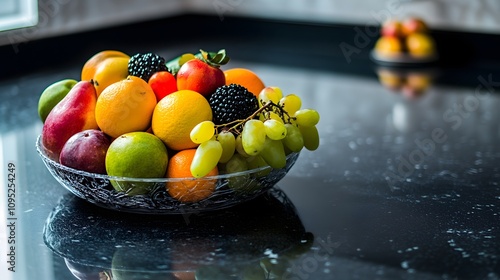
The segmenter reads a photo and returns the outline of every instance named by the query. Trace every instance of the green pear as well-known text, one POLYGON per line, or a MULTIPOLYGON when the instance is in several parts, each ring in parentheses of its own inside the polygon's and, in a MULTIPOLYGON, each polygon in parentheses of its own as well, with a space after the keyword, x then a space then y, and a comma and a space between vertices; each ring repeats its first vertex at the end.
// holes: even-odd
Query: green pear
POLYGON ((67 94, 73 87, 77 82, 76 80, 72 79, 65 79, 56 82, 50 85, 44 90, 40 96, 38 104, 38 113, 40 118, 44 123, 50 111, 67 95, 67 94))

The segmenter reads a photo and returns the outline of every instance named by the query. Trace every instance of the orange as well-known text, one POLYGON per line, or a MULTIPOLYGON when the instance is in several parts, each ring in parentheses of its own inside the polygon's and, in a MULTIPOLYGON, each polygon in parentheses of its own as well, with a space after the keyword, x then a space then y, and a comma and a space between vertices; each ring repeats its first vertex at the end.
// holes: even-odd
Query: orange
POLYGON ((87 60, 82 69, 81 74, 81 80, 88 81, 89 81, 93 78, 97 68, 100 63, 106 59, 112 57, 124 57, 128 58, 130 57, 126 54, 120 51, 114 50, 105 50, 97 53, 87 60))
POLYGON ((152 127, 153 133, 157 136, 171 149, 176 151, 193 148, 197 146, 190 138, 191 130, 198 124, 203 121, 212 121, 212 110, 206 98, 199 93, 191 90, 180 90, 166 96, 159 101, 154 110, 152 118, 152 127))
POLYGON ((113 138, 115 138, 127 132, 141 131, 145 131, 149 128, 152 114, 156 105, 156 97, 150 86, 143 79, 133 76, 129 76, 128 78, 115 83, 106 88, 97 99, 95 112, 97 124, 101 130, 113 138))
POLYGON ((261 79, 257 74, 250 70, 245 68, 233 68, 224 71, 226 81, 226 85, 233 84, 231 83, 238 84, 246 88, 250 92, 251 92, 256 96, 260 95, 259 94, 265 86, 265 85, 261 79))
POLYGON ((95 71, 93 79, 96 91, 98 97, 104 89, 110 85, 123 79, 127 78, 128 74, 128 64, 129 58, 125 57, 111 57, 101 62, 95 71))
MULTIPOLYGON (((191 175, 190 167, 197 149, 186 149, 179 152, 172 156, 168 164, 166 175, 167 178, 191 178, 180 181, 170 181, 166 183, 166 187, 169 194, 174 198, 182 202, 197 202, 210 196, 215 190, 217 179, 205 179, 207 178, 196 179, 191 175)), ((214 176, 218 175, 218 170, 216 167, 211 171, 205 176, 214 176)))

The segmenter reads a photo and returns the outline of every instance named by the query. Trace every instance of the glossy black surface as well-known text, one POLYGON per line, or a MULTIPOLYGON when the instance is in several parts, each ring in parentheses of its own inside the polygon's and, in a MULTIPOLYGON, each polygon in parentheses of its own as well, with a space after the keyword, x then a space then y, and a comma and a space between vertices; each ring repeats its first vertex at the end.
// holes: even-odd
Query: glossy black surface
MULTIPOLYGON (((201 33, 197 36, 164 37, 170 27, 175 34, 184 34, 178 30, 185 22, 181 18, 83 34, 66 37, 23 44, 13 58, 9 48, 2 48, 2 56, 10 57, 8 67, 23 66, 0 80, 0 134, 4 176, 9 162, 16 165, 16 271, 13 279, 73 279, 71 271, 101 272, 110 269, 115 252, 120 251, 133 260, 136 270, 159 272, 141 275, 155 277, 192 277, 195 272, 206 275, 217 271, 240 276, 227 279, 265 279, 264 274, 269 266, 286 279, 500 279, 499 217, 500 213, 500 127, 499 123, 500 89, 497 54, 488 62, 478 52, 490 49, 470 40, 480 35, 460 37, 456 33, 436 32, 439 39, 450 38, 467 43, 468 54, 461 60, 456 49, 450 49, 439 63, 426 67, 399 69, 398 75, 407 79, 411 74, 430 75, 432 83, 421 92, 386 87, 391 68, 382 68, 369 60, 370 45, 365 47, 348 63, 338 47, 341 42, 351 42, 356 34, 352 26, 317 26, 230 19, 220 22, 217 18, 187 17, 196 24, 205 23, 214 33, 201 33), (304 151, 291 171, 278 185, 287 199, 278 200, 264 197, 230 211, 186 216, 153 218, 103 211, 74 198, 49 174, 35 150, 35 141, 42 127, 37 115, 38 96, 45 87, 55 81, 69 77, 78 78, 80 69, 87 58, 101 49, 119 49, 129 53, 148 50, 170 57, 200 48, 215 50, 224 47, 233 58, 230 65, 248 67, 258 72, 267 84, 280 86, 285 93, 295 93, 302 97, 303 106, 317 109, 320 113, 321 147, 315 152, 304 151), (139 41, 129 36, 130 30, 141 30, 150 35, 139 41), (242 278, 244 272, 259 274, 254 278, 242 278)), ((6 212, 6 203, 4 199, 0 205, 6 212)))

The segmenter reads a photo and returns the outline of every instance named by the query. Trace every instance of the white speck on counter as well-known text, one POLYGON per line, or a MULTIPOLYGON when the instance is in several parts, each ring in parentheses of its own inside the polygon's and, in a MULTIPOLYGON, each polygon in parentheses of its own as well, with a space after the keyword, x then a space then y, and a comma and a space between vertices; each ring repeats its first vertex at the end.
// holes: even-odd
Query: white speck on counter
POLYGON ((357 149, 357 145, 354 141, 350 141, 348 145, 349 145, 349 146, 352 150, 356 150, 357 149))
POLYGON ((408 261, 405 261, 401 262, 401 267, 404 269, 408 269, 409 267, 409 262, 408 261))
POLYGON ((278 258, 278 254, 274 253, 273 253, 272 249, 267 248, 264 252, 264 255, 268 256, 270 258, 274 258, 274 259, 278 258))

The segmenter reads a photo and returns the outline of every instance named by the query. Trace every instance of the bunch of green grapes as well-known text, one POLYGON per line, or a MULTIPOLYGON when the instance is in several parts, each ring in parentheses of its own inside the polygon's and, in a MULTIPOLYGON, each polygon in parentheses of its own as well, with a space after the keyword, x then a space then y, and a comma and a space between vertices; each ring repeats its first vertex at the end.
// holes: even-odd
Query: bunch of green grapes
POLYGON ((195 126, 191 132, 190 137, 193 142, 199 144, 196 151, 191 167, 191 172, 195 178, 199 178, 204 176, 218 164, 225 173, 234 173, 265 166, 269 166, 277 169, 286 167, 286 158, 288 154, 300 152, 304 148, 312 151, 317 149, 319 145, 319 134, 316 126, 320 119, 319 113, 313 109, 301 109, 302 101, 296 94, 283 95, 281 90, 277 87, 266 87, 259 95, 259 109, 247 118, 216 126, 212 121, 204 121, 195 126))

